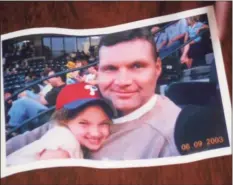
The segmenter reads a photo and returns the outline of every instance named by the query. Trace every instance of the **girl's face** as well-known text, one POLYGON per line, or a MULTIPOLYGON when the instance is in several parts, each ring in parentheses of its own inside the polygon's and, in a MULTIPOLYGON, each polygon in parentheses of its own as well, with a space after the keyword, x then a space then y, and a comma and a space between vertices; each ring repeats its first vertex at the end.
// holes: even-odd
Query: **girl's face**
POLYGON ((103 144, 109 135, 109 128, 111 121, 108 116, 100 106, 96 105, 93 105, 86 108, 77 115, 74 119, 69 121, 67 125, 68 127, 75 136, 81 145, 89 149, 90 150, 95 151, 99 149, 103 144))

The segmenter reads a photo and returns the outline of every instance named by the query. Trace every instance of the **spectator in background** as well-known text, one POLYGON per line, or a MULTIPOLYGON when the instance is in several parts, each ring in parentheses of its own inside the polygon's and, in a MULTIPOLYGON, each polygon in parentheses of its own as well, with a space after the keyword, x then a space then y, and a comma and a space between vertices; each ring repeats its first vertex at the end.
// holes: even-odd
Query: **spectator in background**
POLYGON ((166 52, 170 53, 175 49, 182 45, 183 44, 185 35, 187 31, 188 27, 187 23, 185 19, 180 19, 180 20, 173 24, 169 26, 165 29, 165 31, 168 37, 168 42, 166 46, 166 52))
POLYGON ((167 33, 164 31, 162 31, 158 33, 156 33, 160 28, 156 26, 152 28, 151 31, 154 36, 154 41, 156 45, 157 52, 159 53, 159 57, 162 58, 166 55, 166 46, 168 39, 167 33))
POLYGON ((38 78, 36 74, 34 73, 36 72, 29 72, 27 76, 25 78, 25 83, 28 84, 29 84, 37 80, 38 78))
POLYGON ((29 97, 33 99, 37 100, 39 97, 40 90, 41 90, 39 85, 37 84, 33 85, 32 87, 25 91, 28 98, 29 97))
MULTIPOLYGON (((185 63, 189 69, 192 65, 193 61, 193 57, 199 53, 201 53, 197 51, 204 49, 200 46, 201 38, 201 36, 199 36, 184 47, 184 50, 180 60, 181 60, 181 63, 185 63)), ((206 25, 199 21, 199 17, 201 16, 194 16, 192 17, 186 18, 188 25, 188 31, 185 36, 185 42, 186 42, 190 39, 194 38, 199 34, 201 30, 210 28, 206 25)))
POLYGON ((43 83, 43 85, 39 94, 41 95, 39 96, 45 96, 51 89, 52 91, 52 87, 48 80, 44 80, 43 83))
MULTIPOLYGON (((64 86, 65 88, 66 82, 66 74, 64 74, 62 75, 48 79, 48 82, 51 84, 52 88, 44 97, 41 93, 41 95, 39 101, 41 104, 49 106, 54 106, 56 103, 56 99, 59 93, 64 86)), ((59 72, 61 72, 61 69, 57 68, 56 68, 52 70, 48 73, 48 76, 51 76, 59 72)))
MULTIPOLYGON (((40 73, 40 77, 43 78, 47 77, 49 72, 51 71, 51 68, 47 66, 49 65, 47 64, 45 64, 43 72, 40 73)), ((46 84, 45 83, 45 85, 46 85, 46 84)))
POLYGON ((75 60, 76 66, 76 67, 80 67, 84 66, 88 64, 87 57, 86 55, 82 53, 83 54, 79 54, 76 58, 75 60))
MULTIPOLYGON (((26 120, 31 118, 37 115, 39 113, 37 112, 43 111, 47 109, 48 108, 37 101, 31 98, 27 97, 27 92, 25 91, 18 95, 18 99, 14 101, 13 102, 11 107, 8 113, 9 117, 9 120, 8 125, 12 127, 13 127, 17 126, 21 124, 26 120)), ((38 120, 36 119, 31 122, 34 124, 36 124, 38 120)))
POLYGON ((31 79, 29 75, 26 76, 24 82, 25 80, 25 84, 30 83, 31 79))
POLYGON ((92 66, 88 68, 88 72, 89 74, 83 76, 83 81, 84 81, 89 84, 92 85, 96 85, 97 83, 96 78, 97 80, 97 71, 94 66, 92 66))
MULTIPOLYGON (((52 88, 52 87, 48 80, 44 80, 42 84, 40 93, 38 93, 42 96, 45 96, 52 88)), ((48 73, 52 70, 49 68, 45 69, 41 74, 41 78, 44 78, 48 76, 48 73)))
MULTIPOLYGON (((67 73, 66 80, 66 84, 73 84, 78 82, 76 78, 78 75, 79 77, 79 70, 73 72, 67 73)), ((71 61, 69 61, 66 65, 67 68, 69 69, 73 69, 77 68, 76 65, 77 64, 71 61)))
MULTIPOLYGON (((86 56, 80 55, 80 56, 76 58, 75 63, 76 61, 76 65, 77 69, 79 67, 83 67, 87 65, 88 65, 87 59, 86 56)), ((87 73, 88 75, 88 70, 86 69, 81 69, 79 73, 78 80, 79 82, 83 81, 82 76, 86 75, 87 73)))
POLYGON ((76 62, 78 60, 79 61, 83 64, 81 65, 84 66, 88 65, 88 58, 86 54, 82 51, 79 55, 78 57, 77 55, 76 62))
POLYGON ((75 67, 78 68, 82 67, 83 65, 82 64, 82 60, 81 60, 78 58, 76 58, 75 63, 75 67))

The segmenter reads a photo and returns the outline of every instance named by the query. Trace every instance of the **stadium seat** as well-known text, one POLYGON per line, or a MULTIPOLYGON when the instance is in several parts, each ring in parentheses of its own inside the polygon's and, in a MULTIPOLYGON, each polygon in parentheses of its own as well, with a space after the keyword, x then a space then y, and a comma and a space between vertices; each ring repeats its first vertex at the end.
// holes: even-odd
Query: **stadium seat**
POLYGON ((184 107, 179 115, 177 119, 175 128, 174 137, 177 148, 181 155, 185 155, 195 153, 212 149, 215 149, 229 146, 229 141, 224 114, 223 107, 221 106, 204 106, 200 107, 200 106, 189 105, 184 107), (220 137, 224 138, 223 142, 217 144, 211 145, 207 144, 208 140, 206 139, 220 137), (185 150, 181 147, 185 144, 194 145, 194 147, 191 147, 187 150, 185 150), (199 142, 201 145, 201 147, 195 147, 194 142, 199 142))
POLYGON ((166 84, 175 81, 179 80, 181 76, 181 66, 179 57, 175 56, 168 56, 162 60, 162 73, 159 79, 158 83, 161 85, 162 84, 166 84))
POLYGON ((170 98, 173 102, 182 107, 186 105, 198 105, 202 106, 211 103, 213 97, 216 97, 218 92, 217 93, 216 83, 204 82, 176 82, 171 84, 170 84, 165 91, 165 95, 170 98))

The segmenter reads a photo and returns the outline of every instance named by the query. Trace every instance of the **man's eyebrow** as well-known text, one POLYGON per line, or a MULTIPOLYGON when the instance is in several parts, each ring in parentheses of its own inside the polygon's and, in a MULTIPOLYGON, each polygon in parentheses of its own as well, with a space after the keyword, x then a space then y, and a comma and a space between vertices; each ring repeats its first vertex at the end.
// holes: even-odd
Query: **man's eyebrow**
POLYGON ((104 119, 106 120, 100 121, 100 125, 102 123, 106 123, 111 124, 113 122, 109 119, 104 119))
POLYGON ((110 64, 102 64, 104 65, 99 65, 99 68, 114 67, 118 67, 116 65, 110 64))
POLYGON ((140 59, 133 61, 128 64, 127 65, 127 66, 131 66, 131 65, 139 63, 142 64, 147 64, 147 62, 143 59, 140 59))
POLYGON ((77 122, 85 122, 89 123, 89 121, 85 119, 81 119, 77 122))

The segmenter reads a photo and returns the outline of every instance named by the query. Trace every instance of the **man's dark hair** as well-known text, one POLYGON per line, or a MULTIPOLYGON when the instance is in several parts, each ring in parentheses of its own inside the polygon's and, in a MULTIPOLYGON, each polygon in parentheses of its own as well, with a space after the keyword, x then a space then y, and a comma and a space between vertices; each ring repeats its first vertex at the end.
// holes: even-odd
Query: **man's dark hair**
MULTIPOLYGON (((58 67, 54 68, 50 71, 53 71, 55 74, 61 72, 62 71, 61 67, 58 67)), ((66 74, 63 74, 59 76, 62 80, 62 81, 66 83, 66 74)))
POLYGON ((99 52, 101 47, 104 46, 112 46, 119 43, 124 42, 131 41, 137 39, 142 39, 148 41, 151 45, 153 49, 154 53, 154 56, 156 60, 157 58, 157 52, 156 47, 154 43, 153 37, 150 31, 146 28, 136 28, 138 29, 123 31, 124 32, 119 32, 111 34, 108 34, 102 37, 99 44, 98 48, 98 52, 99 52))

